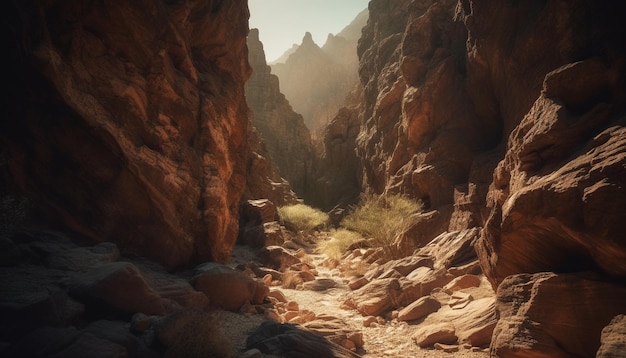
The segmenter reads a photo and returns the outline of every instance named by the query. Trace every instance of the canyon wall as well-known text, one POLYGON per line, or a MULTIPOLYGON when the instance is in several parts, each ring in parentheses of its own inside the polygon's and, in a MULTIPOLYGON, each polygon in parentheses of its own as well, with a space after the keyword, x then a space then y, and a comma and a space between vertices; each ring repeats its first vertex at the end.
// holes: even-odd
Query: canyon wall
POLYGON ((245 1, 161 1, 143 0, 130 2, 114 0, 87 4, 81 1, 47 2, 22 1, 8 3, 3 12, 2 32, 8 46, 5 64, 8 76, 3 83, 6 103, 0 133, 2 148, 2 195, 23 195, 41 209, 40 215, 84 236, 99 241, 115 241, 125 252, 146 255, 171 268, 202 260, 224 261, 228 258, 237 236, 239 201, 246 185, 248 114, 243 85, 251 73, 247 60, 248 9, 245 1))
POLYGON ((265 145, 269 158, 277 166, 277 173, 288 181, 292 189, 300 196, 306 199, 309 191, 314 161, 314 154, 309 131, 305 125, 302 116, 294 111, 285 97, 280 91, 278 77, 271 73, 271 68, 267 65, 262 43, 259 39, 259 29, 251 29, 247 41, 249 52, 249 62, 252 69, 252 74, 245 87, 246 98, 251 110, 253 118, 252 122, 257 129, 265 145))
POLYGON ((600 345, 600 331, 616 315, 625 311, 626 242, 620 232, 624 217, 626 170, 624 123, 626 116, 626 40, 615 4, 583 1, 560 1, 490 2, 479 0, 409 1, 370 0, 370 16, 358 45, 359 75, 364 90, 357 110, 361 129, 354 140, 363 190, 378 193, 401 193, 423 202, 427 211, 415 230, 398 238, 397 244, 408 254, 442 233, 481 227, 480 239, 474 243, 483 271, 497 290, 500 321, 493 334, 491 353, 499 357, 526 356, 533 353, 554 356, 593 356, 600 345))

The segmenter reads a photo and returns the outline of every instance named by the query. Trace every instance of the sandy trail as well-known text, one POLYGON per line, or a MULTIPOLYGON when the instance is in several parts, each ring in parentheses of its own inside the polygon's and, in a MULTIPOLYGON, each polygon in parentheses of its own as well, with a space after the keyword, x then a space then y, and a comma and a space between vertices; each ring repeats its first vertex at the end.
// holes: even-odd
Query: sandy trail
MULTIPOLYGON (((484 358, 489 356, 488 350, 480 350, 476 351, 459 346, 457 352, 448 353, 441 350, 432 349, 423 349, 416 345, 411 337, 416 329, 414 325, 404 322, 394 320, 375 323, 368 327, 364 326, 365 317, 355 310, 341 307, 350 291, 347 285, 347 279, 336 269, 330 269, 321 264, 328 257, 323 254, 308 254, 309 258, 315 266, 318 273, 317 278, 333 279, 336 283, 335 287, 322 291, 288 289, 277 286, 270 287, 271 290, 280 290, 288 300, 297 302, 301 310, 310 310, 318 316, 323 314, 339 318, 345 322, 347 328, 363 332, 364 347, 357 352, 364 358, 384 357, 397 358, 434 357, 455 357, 484 358)), ((237 261, 253 260, 254 255, 248 248, 238 248, 235 257, 237 261)), ((244 326, 248 327, 248 331, 254 328, 251 321, 256 319, 248 316, 248 323, 239 323, 239 329, 244 326)), ((272 357, 268 355, 263 357, 272 357)))

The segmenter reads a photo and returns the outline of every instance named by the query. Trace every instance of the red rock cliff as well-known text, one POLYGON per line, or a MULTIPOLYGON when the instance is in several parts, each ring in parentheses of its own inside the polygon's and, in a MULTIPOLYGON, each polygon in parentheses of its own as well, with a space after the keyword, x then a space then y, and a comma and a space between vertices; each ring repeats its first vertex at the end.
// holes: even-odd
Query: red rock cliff
POLYGON ((300 197, 308 198, 311 176, 313 168, 314 156, 310 133, 301 115, 295 112, 285 97, 280 91, 279 80, 277 76, 271 73, 271 68, 267 64, 263 44, 259 41, 259 29, 251 29, 248 37, 249 61, 253 71, 252 75, 246 84, 246 97, 252 113, 253 123, 258 130, 271 160, 275 163, 280 173, 300 197))
POLYGON ((492 353, 497 356, 594 356, 599 347, 601 329, 626 308, 626 242, 621 235, 626 201, 626 145, 623 125, 626 113, 626 40, 619 16, 624 6, 609 2, 557 1, 492 2, 480 0, 442 1, 406 1, 372 0, 369 5, 370 16, 357 49, 360 57, 360 78, 365 90, 359 108, 361 127, 356 143, 364 190, 376 192, 399 192, 423 201, 430 211, 420 236, 405 235, 397 242, 409 252, 443 232, 482 226, 481 238, 475 245, 483 270, 498 292, 500 321, 493 334, 492 353))
POLYGON ((9 78, 4 81, 10 94, 0 133, 2 140, 2 183, 4 192, 19 192, 39 204, 47 216, 92 239, 115 241, 127 251, 146 255, 172 268, 196 260, 226 260, 237 236, 238 203, 245 186, 247 113, 243 86, 250 74, 246 44, 248 12, 246 1, 187 0, 183 1, 125 1, 85 2, 76 0, 59 2, 20 1, 7 5, 3 12, 3 36, 9 36, 7 57, 9 78))

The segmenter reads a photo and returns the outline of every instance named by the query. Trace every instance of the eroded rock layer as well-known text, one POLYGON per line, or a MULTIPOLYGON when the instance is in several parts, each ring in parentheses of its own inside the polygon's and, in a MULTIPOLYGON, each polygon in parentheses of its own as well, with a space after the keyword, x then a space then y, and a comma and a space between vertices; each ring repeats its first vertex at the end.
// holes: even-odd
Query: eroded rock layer
POLYGON ((396 244, 408 255, 442 233, 477 227, 482 228, 480 236, 474 243, 482 268, 494 288, 520 274, 531 274, 518 277, 520 287, 545 282, 545 294, 533 293, 531 307, 508 307, 512 299, 524 301, 505 289, 497 291, 502 321, 494 332, 492 352, 500 356, 526 356, 534 353, 560 356, 589 355, 599 349, 601 329, 623 310, 624 290, 626 242, 620 232, 624 217, 626 170, 624 122, 626 118, 626 40, 618 15, 623 5, 583 1, 559 1, 491 2, 475 0, 447 1, 402 1, 374 0, 369 3, 370 17, 357 47, 360 60, 359 76, 364 89, 358 110, 360 129, 355 141, 363 190, 378 193, 401 193, 425 203, 424 220, 398 238, 396 244), (558 306, 567 301, 569 307, 590 307, 591 316, 600 317, 593 325, 581 320, 568 320, 537 314, 544 307, 558 306), (558 297, 554 288, 568 281, 600 296, 558 297), (526 325, 546 325, 531 338, 519 336, 526 325), (565 324, 577 339, 561 338, 558 326, 565 324), (506 324, 507 320, 524 323, 518 329, 506 324), (548 282, 532 274, 551 276, 548 282), (544 348, 527 344, 538 340, 544 348))
POLYGON ((3 12, 3 34, 10 37, 6 57, 8 78, 3 82, 10 92, 0 132, 2 139, 2 182, 7 192, 18 192, 30 198, 43 208, 45 215, 61 222, 71 229, 96 240, 114 240, 125 250, 146 255, 172 267, 186 264, 197 259, 226 260, 237 236, 238 203, 246 183, 245 175, 247 154, 246 141, 248 114, 244 93, 244 83, 250 75, 246 45, 248 10, 245 1, 220 2, 192 0, 179 2, 142 0, 133 2, 110 1, 87 4, 81 1, 47 2, 24 1, 8 5, 3 12))
POLYGON ((267 65, 262 43, 260 42, 258 29, 251 29, 248 37, 249 61, 253 71, 252 75, 246 84, 246 97, 253 116, 253 122, 265 144, 269 156, 276 165, 280 174, 287 180, 295 192, 306 199, 309 192, 314 156, 310 133, 304 123, 302 116, 294 111, 285 97, 280 91, 279 81, 277 76, 271 73, 271 68, 267 65))

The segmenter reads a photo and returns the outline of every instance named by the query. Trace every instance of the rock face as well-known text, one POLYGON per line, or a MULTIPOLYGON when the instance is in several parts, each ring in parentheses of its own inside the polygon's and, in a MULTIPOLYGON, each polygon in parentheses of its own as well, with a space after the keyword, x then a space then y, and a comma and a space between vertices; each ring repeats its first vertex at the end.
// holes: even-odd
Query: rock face
POLYGON ((344 105, 324 128, 322 141, 323 145, 323 150, 316 163, 314 174, 314 182, 311 189, 310 202, 315 205, 326 210, 330 210, 335 206, 345 207, 356 202, 361 191, 360 178, 361 169, 355 150, 355 142, 360 130, 359 113, 359 98, 363 89, 359 86, 347 97, 344 105))
POLYGON ((294 111, 285 97, 280 91, 278 77, 272 74, 270 68, 266 62, 263 46, 259 39, 259 33, 257 29, 251 29, 247 41, 249 52, 248 57, 252 70, 252 74, 246 85, 246 97, 253 116, 253 123, 264 142, 271 161, 276 164, 280 174, 290 183, 292 189, 299 195, 306 198, 310 185, 310 178, 312 174, 314 154, 309 131, 305 125, 302 116, 294 111))
POLYGON ((92 239, 116 241, 124 251, 147 255, 170 267, 187 264, 194 260, 207 259, 222 261, 228 258, 237 235, 238 202, 246 184, 246 140, 248 113, 244 95, 244 83, 250 75, 246 45, 248 11, 244 2, 170 1, 161 2, 145 0, 136 2, 111 1, 87 5, 80 1, 58 3, 22 2, 9 5, 3 13, 3 31, 10 39, 6 58, 8 78, 3 82, 10 93, 0 131, 2 146, 2 191, 21 193, 39 204, 47 216, 92 239))
POLYGON ((441 234, 479 227, 481 235, 470 245, 476 248, 482 269, 498 294, 501 321, 493 332, 492 353, 500 356, 524 356, 549 353, 556 356, 592 356, 600 346, 600 331, 625 309, 609 296, 624 302, 625 246, 620 226, 624 221, 626 167, 624 122, 626 113, 626 41, 615 6, 581 1, 531 1, 520 3, 497 3, 474 0, 448 1, 402 1, 374 0, 369 3, 370 16, 358 45, 359 73, 363 93, 357 109, 360 126, 355 142, 362 191, 401 193, 425 203, 424 221, 398 238, 397 244, 409 255, 441 234), (588 307, 599 320, 589 325, 584 317, 571 321, 565 318, 572 307, 588 307), (544 291, 525 298, 516 298, 523 286, 539 287, 537 275, 549 275, 549 280, 540 279, 544 291), (598 295, 570 295, 559 289, 564 281, 598 295), (558 325, 566 324, 575 340, 562 337, 558 325), (542 332, 525 330, 526 325, 546 325, 542 332), (530 307, 508 307, 518 301, 531 300, 530 307), (501 288, 513 279, 520 290, 501 288), (545 316, 542 311, 554 306, 555 316, 545 316))
POLYGON ((322 129, 334 116, 337 110, 342 107, 346 96, 351 92, 358 81, 357 73, 358 61, 356 54, 356 44, 359 37, 361 28, 365 25, 368 15, 368 11, 363 11, 349 25, 336 35, 329 35, 325 44, 321 47, 314 42, 310 33, 306 33, 301 43, 289 56, 284 63, 272 63, 272 70, 280 79, 282 91, 296 111, 302 115, 307 126, 316 138, 320 138, 322 129))

